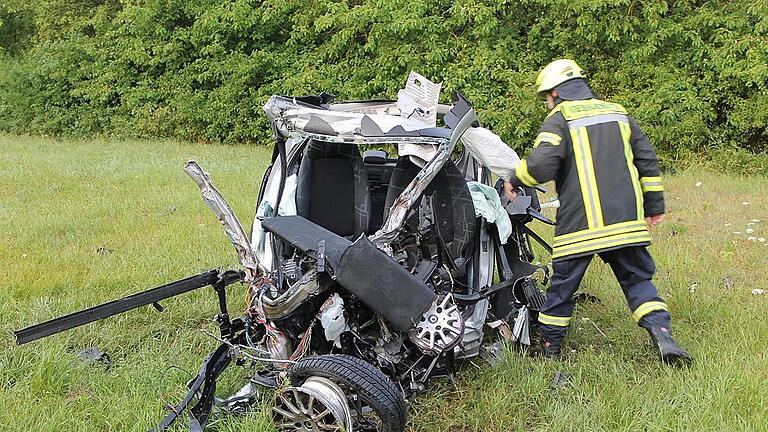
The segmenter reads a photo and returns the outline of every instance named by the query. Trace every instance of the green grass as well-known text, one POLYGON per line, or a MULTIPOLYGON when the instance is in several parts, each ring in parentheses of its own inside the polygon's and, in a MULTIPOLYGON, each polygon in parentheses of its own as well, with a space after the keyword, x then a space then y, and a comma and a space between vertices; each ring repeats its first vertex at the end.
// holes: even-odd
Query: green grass
MULTIPOLYGON (((2 332, 0 362, 0 423, 9 431, 147 430, 163 416, 162 404, 180 399, 185 382, 216 343, 198 331, 216 328, 209 322, 217 307, 212 294, 204 289, 163 302, 167 312, 160 314, 147 307, 21 347, 14 346, 13 330, 219 266, 237 266, 234 254, 216 219, 199 198, 199 190, 181 170, 185 161, 195 157, 212 177, 247 227, 252 217, 258 186, 270 154, 265 148, 212 146, 171 142, 69 141, 0 135, 0 311, 2 332), (80 362, 75 353, 90 345, 108 352, 114 363, 110 370, 80 362)), ((748 241, 747 236, 768 237, 768 178, 717 174, 689 168, 667 179, 668 221, 653 232, 653 251, 658 267, 656 283, 672 309, 675 335, 697 358, 691 369, 678 370, 657 365, 645 336, 631 321, 619 288, 607 266, 595 260, 585 280, 584 290, 600 298, 600 303, 579 304, 568 341, 567 357, 561 364, 542 362, 510 350, 501 364, 491 368, 479 360, 465 366, 454 382, 441 382, 412 409, 411 430, 492 431, 677 430, 768 430, 768 295, 751 295, 755 287, 768 291, 768 242, 748 241), (572 375, 572 384, 551 393, 547 385, 558 367, 572 375), (751 219, 759 219, 752 234, 745 234, 751 219)), ((271 430, 263 412, 214 423, 212 430, 229 431, 271 430)), ((234 311, 242 307, 237 288, 231 287, 230 306, 234 311)), ((223 387, 235 388, 238 375, 228 377, 223 387)))

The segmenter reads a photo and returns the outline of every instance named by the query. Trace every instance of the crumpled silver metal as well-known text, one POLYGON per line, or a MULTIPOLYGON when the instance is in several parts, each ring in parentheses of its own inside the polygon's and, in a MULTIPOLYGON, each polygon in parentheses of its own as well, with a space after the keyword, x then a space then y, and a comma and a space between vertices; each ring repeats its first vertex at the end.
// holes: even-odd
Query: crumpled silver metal
POLYGON ((195 160, 189 160, 185 166, 185 172, 193 179, 200 189, 202 197, 206 204, 214 213, 225 228, 225 232, 236 251, 239 259, 245 270, 246 275, 245 280, 246 283, 252 282, 259 272, 258 261, 255 256, 242 225, 225 199, 213 184, 209 176, 200 166, 195 160))
POLYGON ((464 133, 470 126, 478 121, 475 111, 471 108, 461 119, 453 131, 449 140, 440 144, 435 155, 421 170, 394 202, 388 216, 380 230, 369 239, 378 247, 392 243, 396 238, 405 221, 409 210, 421 196, 440 170, 450 158, 451 154, 464 133))

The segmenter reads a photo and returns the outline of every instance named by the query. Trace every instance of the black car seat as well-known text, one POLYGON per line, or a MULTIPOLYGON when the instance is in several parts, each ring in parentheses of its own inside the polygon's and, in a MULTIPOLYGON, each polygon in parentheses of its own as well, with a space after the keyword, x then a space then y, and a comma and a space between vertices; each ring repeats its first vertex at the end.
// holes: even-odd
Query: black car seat
POLYGON ((297 214, 341 236, 352 238, 368 231, 370 202, 367 173, 358 149, 356 145, 311 141, 306 148, 300 163, 296 196, 297 214))
MULTIPOLYGON (((448 161, 438 173, 424 194, 432 195, 432 201, 436 222, 450 254, 454 260, 461 257, 469 259, 473 251, 477 229, 477 220, 472 199, 466 184, 465 177, 452 161, 448 161)), ((388 217, 388 212, 395 200, 403 191, 419 172, 420 168, 407 157, 400 157, 392 174, 386 198, 384 218, 388 217)), ((411 229, 416 229, 418 225, 418 211, 414 213, 405 223, 411 229)), ((419 201, 413 207, 418 207, 419 201)))

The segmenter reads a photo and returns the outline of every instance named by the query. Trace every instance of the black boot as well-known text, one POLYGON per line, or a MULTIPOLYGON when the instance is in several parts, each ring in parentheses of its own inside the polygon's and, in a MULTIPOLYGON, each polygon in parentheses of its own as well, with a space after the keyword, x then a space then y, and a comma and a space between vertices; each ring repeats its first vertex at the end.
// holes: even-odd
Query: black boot
POLYGON ((683 366, 691 363, 692 359, 689 353, 677 345, 676 341, 672 338, 668 327, 650 327, 646 328, 659 355, 662 362, 668 364, 679 366, 683 366))
POLYGON ((555 342, 543 336, 541 346, 541 352, 544 357, 551 360, 559 360, 561 356, 561 346, 560 342, 555 342))

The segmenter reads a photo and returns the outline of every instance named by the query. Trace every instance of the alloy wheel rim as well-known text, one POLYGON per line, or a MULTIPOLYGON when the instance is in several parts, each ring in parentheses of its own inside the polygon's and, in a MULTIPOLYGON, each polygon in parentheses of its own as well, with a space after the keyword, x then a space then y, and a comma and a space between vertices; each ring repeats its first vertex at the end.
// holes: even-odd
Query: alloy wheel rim
POLYGON ((351 412, 347 404, 347 398, 339 386, 325 378, 314 376, 307 379, 301 386, 284 388, 278 392, 276 402, 272 409, 273 417, 278 428, 288 431, 309 431, 313 432, 332 431, 341 431, 352 432, 351 412))

